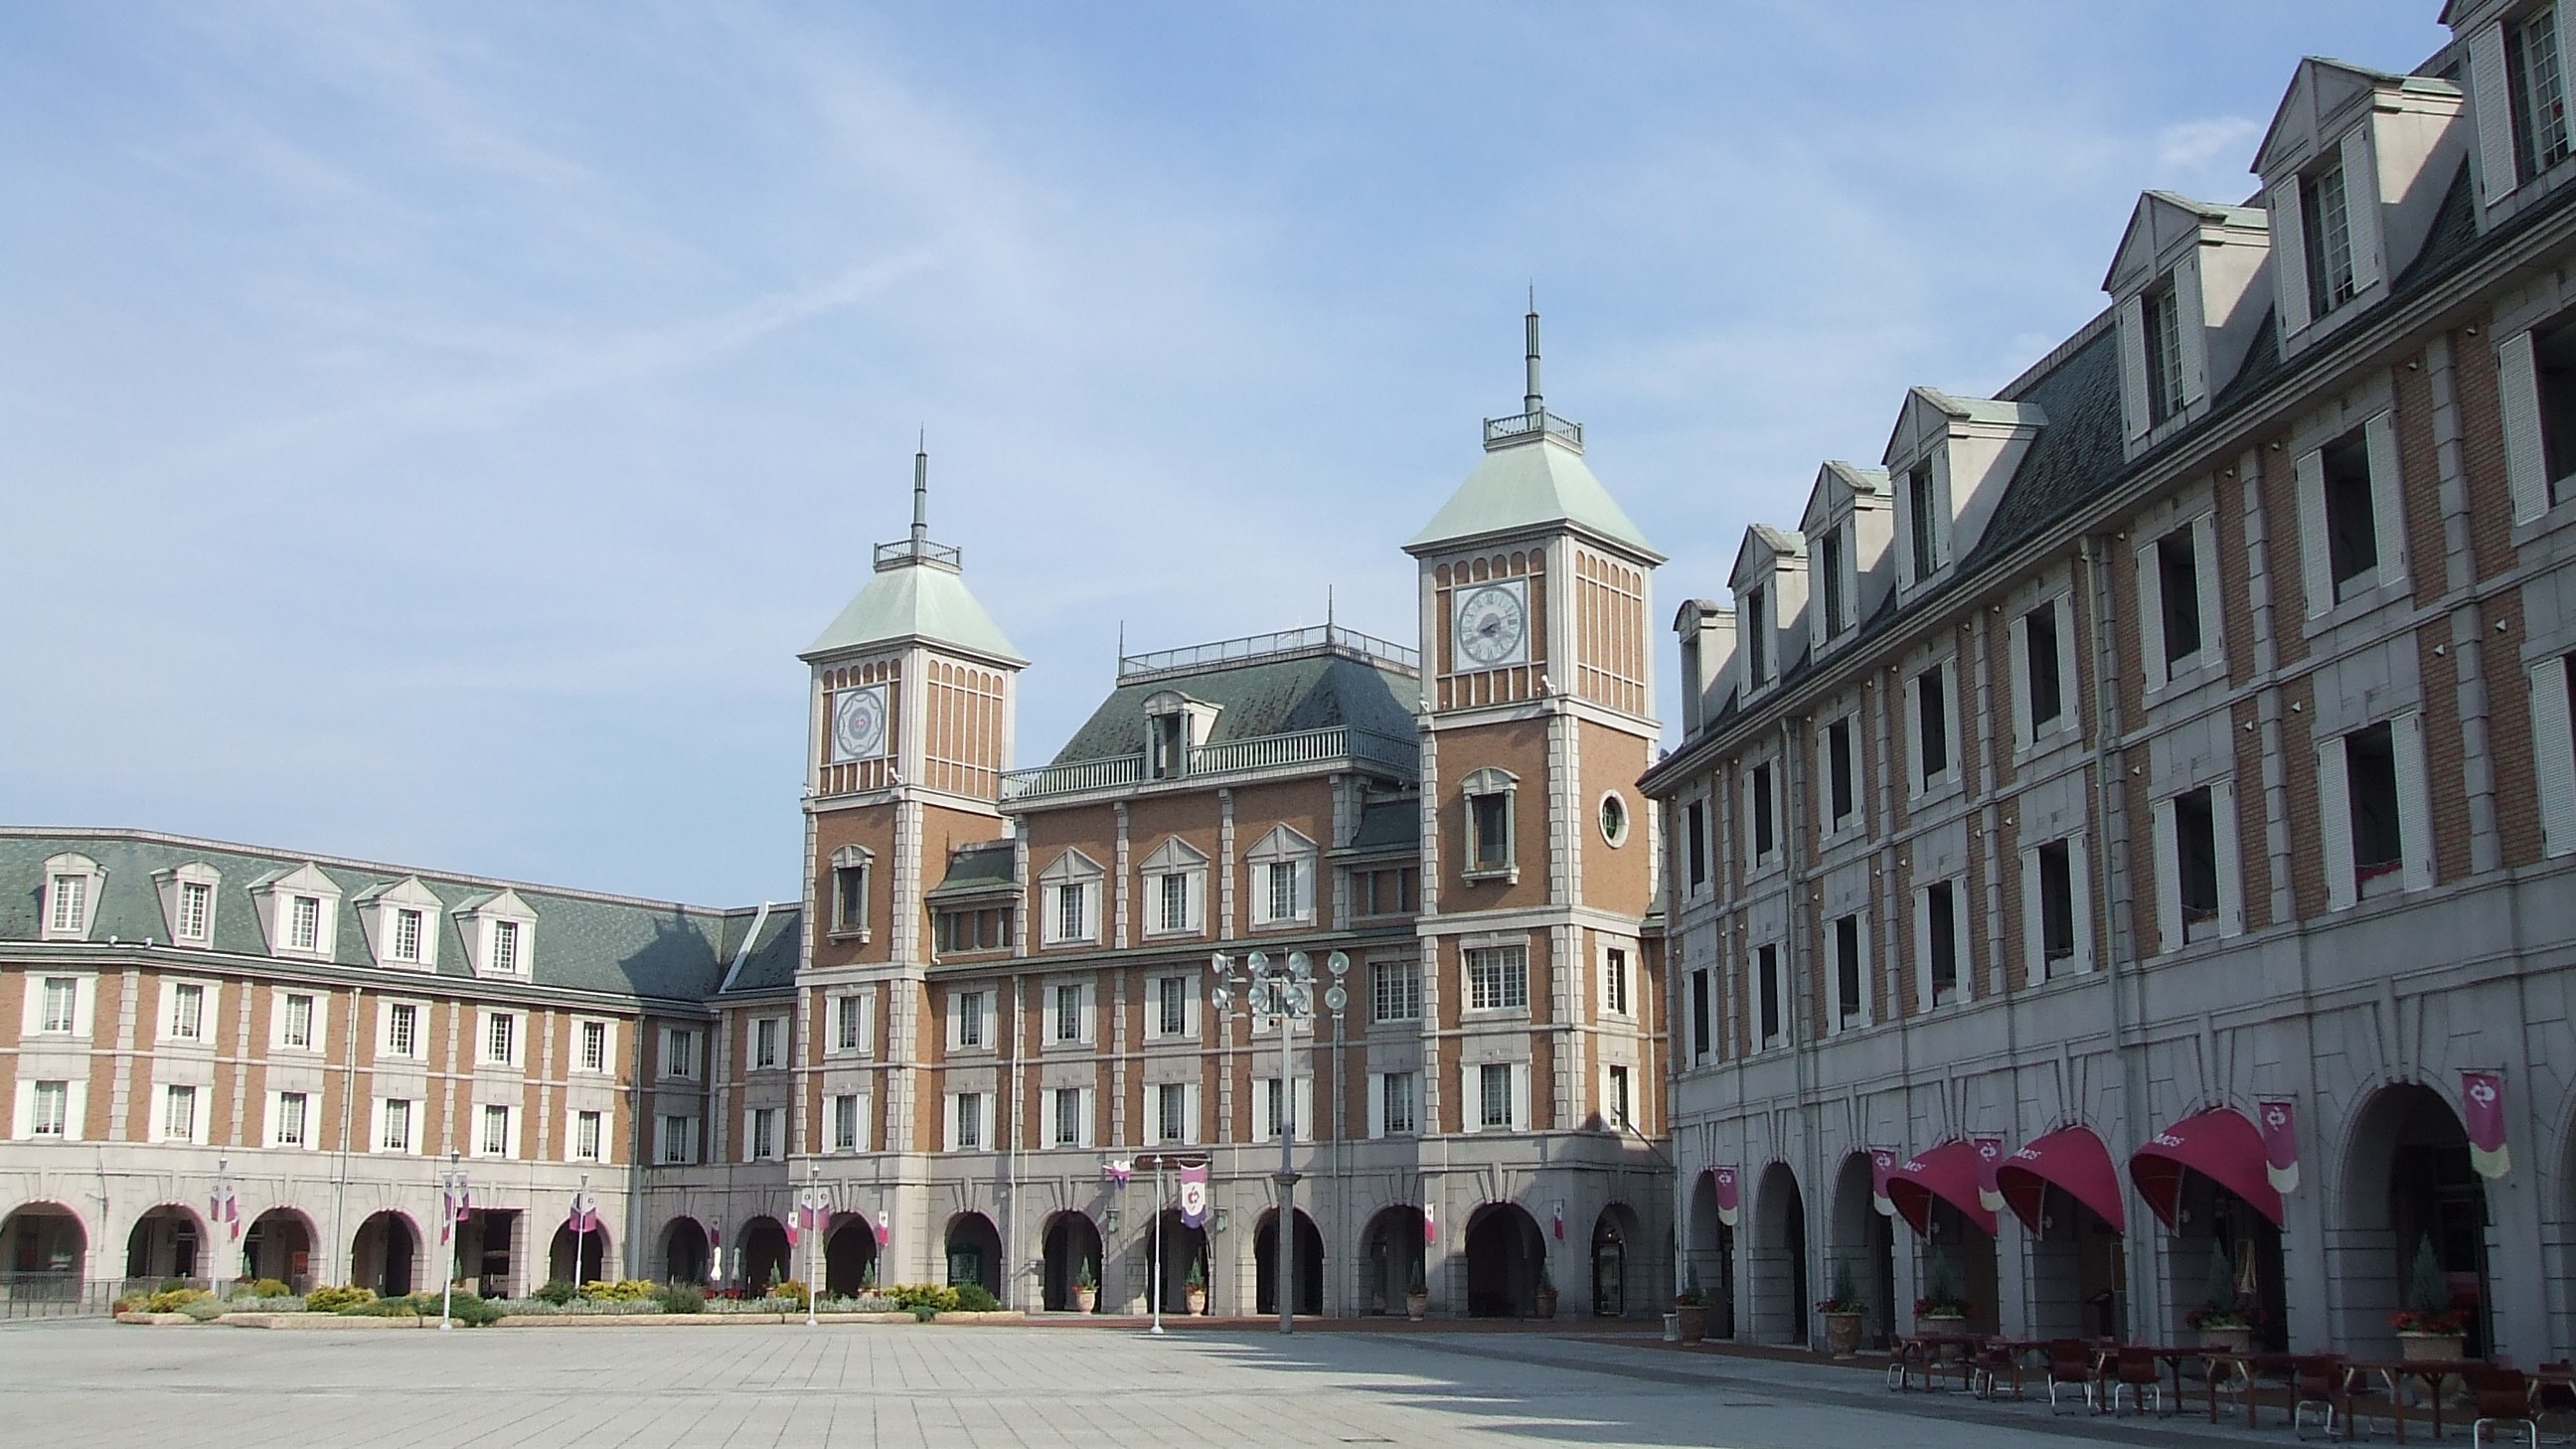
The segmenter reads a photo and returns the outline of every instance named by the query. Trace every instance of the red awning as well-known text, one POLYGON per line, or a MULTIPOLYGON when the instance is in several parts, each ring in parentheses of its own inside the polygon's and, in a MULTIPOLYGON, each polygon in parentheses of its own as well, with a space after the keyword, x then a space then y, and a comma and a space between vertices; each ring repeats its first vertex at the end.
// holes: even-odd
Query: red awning
POLYGON ((2033 1232, 2040 1231, 2045 1187, 2055 1185, 2104 1218, 2116 1231, 2125 1231, 2125 1207, 2117 1170, 2102 1140, 2087 1127, 2071 1126, 2035 1138, 2007 1158, 1997 1169, 1998 1186, 2017 1217, 2033 1232))
POLYGON ((1975 1145, 1965 1140, 1953 1140, 1932 1148, 1898 1166, 1888 1177, 1888 1195, 1899 1213, 1918 1234, 1928 1234, 1932 1199, 1938 1196, 1991 1236, 1997 1231, 1998 1219, 1979 1200, 1980 1162, 1975 1145))
POLYGON ((2133 1182, 2158 1219, 2171 1229, 2175 1224, 2183 1171, 2187 1168, 2207 1176, 2279 1225, 2284 1215, 2280 1195, 2268 1181, 2266 1152, 2257 1127, 2241 1113, 2229 1108, 2213 1108, 2173 1123, 2131 1156, 2129 1167, 2133 1182))

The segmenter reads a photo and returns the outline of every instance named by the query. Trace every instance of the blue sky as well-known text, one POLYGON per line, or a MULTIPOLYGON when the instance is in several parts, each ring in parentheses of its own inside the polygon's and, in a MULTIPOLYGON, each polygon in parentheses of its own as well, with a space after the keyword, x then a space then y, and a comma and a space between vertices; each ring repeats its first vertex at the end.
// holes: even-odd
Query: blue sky
POLYGON ((2241 200, 2260 133, 2303 52, 2405 70, 2443 43, 2436 0, 2180 3, 1448 5, 28 5, 0 8, 1 627, 12 642, 0 706, 0 820, 144 827, 716 904, 795 894, 805 645, 865 580, 869 544, 904 531, 914 429, 930 430, 934 535, 966 548, 970 582, 1025 654, 1018 762, 1042 763, 1107 690, 1120 626, 1138 650, 1321 621, 1330 587, 1346 624, 1410 640, 1413 572, 1398 548, 1475 462, 1478 418, 1517 409, 1522 290, 1535 278, 1547 320, 1549 405, 1587 424, 1593 466, 1665 552, 1656 611, 1718 591, 1746 521, 1792 522, 1822 458, 1877 459, 1906 385, 1992 390, 2101 308, 2100 279, 2139 189, 2241 200))

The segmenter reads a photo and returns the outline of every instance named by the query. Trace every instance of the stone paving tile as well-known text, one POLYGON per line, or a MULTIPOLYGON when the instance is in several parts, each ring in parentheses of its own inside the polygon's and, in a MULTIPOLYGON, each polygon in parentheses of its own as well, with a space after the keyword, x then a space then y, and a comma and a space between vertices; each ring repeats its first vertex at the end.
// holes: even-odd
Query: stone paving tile
POLYGON ((812 1445, 901 1449, 1061 1449, 1398 1444, 1412 1446, 1723 1446, 1728 1449, 1919 1445, 1932 1449, 2061 1449, 2070 1441, 2212 1449, 2255 1441, 2290 1444, 2287 1431, 2212 1430, 2198 1419, 2113 1423, 1961 1398, 1888 1395, 1872 1377, 1822 1365, 1655 1352, 1642 1343, 1518 1334, 1171 1334, 1026 1328, 877 1326, 458 1331, 330 1334, 52 1324, 0 1330, 0 1444, 128 1446, 146 1438, 202 1446, 404 1446, 797 1449, 812 1445))

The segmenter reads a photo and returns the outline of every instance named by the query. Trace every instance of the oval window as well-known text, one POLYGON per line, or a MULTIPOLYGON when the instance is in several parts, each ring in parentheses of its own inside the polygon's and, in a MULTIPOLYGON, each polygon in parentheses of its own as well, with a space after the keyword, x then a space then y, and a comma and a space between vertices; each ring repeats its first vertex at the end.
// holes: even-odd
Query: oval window
POLYGON ((1599 821, 1601 831, 1607 843, 1615 847, 1624 843, 1628 828, 1628 812, 1622 797, 1614 792, 1604 796, 1600 805, 1599 821))

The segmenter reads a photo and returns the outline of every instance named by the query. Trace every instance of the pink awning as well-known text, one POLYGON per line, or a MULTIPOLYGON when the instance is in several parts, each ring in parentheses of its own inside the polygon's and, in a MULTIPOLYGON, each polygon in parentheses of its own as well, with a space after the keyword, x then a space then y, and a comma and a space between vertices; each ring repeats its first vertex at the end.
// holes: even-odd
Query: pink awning
POLYGON ((2187 1168, 2209 1177, 2279 1225, 2283 1215, 2281 1198, 2268 1179, 2266 1150, 2257 1127, 2240 1112, 2222 1107, 2201 1112, 2170 1125, 2132 1155, 2129 1165, 2131 1177, 2153 1212, 2170 1230, 2175 1224, 2183 1171, 2187 1168))
POLYGON ((1997 1216, 1979 1201, 1980 1159, 1973 1143, 1955 1139, 1924 1152, 1898 1166, 1888 1177, 1888 1195, 1898 1212, 1918 1234, 1928 1234, 1932 1198, 1937 1197, 1951 1204, 1969 1221, 1991 1236, 1998 1230, 1997 1216))
POLYGON ((2014 1213, 2030 1231, 2039 1232, 2045 1188, 2052 1183, 2101 1216, 2116 1230, 2125 1232, 2125 1206, 2116 1168, 2099 1136, 2083 1126, 2069 1126, 2031 1140, 2007 1158, 1997 1171, 1998 1185, 2014 1213))

